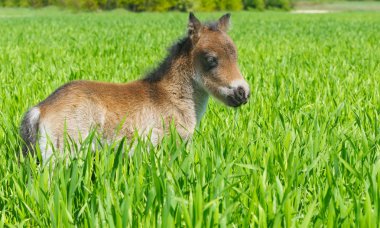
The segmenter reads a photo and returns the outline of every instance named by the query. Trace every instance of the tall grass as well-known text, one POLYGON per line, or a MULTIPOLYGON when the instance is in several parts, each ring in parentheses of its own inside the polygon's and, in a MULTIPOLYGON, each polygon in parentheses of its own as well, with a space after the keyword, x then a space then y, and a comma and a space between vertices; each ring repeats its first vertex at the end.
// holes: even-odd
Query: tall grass
MULTIPOLYGON (((71 80, 82 79, 123 82, 138 78, 165 56, 165 48, 185 32, 187 15, 178 13, 156 14, 152 13, 134 14, 118 11, 106 13, 83 13, 73 14, 50 9, 37 11, 0 9, 0 120, 0 226, 105 226, 114 227, 137 226, 170 226, 179 225, 191 227, 232 226, 328 226, 352 226, 379 227, 380 174, 379 121, 380 93, 380 17, 374 13, 346 13, 323 15, 295 15, 284 13, 236 13, 232 14, 233 28, 230 33, 238 48, 240 68, 252 87, 251 100, 247 105, 237 109, 231 109, 211 100, 207 112, 191 142, 183 143, 173 129, 158 148, 153 148, 137 138, 134 157, 125 156, 124 141, 99 146, 94 152, 89 145, 98 138, 93 134, 81 145, 70 150, 76 154, 67 159, 58 157, 54 163, 36 164, 36 157, 17 158, 22 146, 17 130, 24 111, 44 98, 59 86, 71 80)), ((218 18, 219 14, 199 14, 202 19, 218 18)))

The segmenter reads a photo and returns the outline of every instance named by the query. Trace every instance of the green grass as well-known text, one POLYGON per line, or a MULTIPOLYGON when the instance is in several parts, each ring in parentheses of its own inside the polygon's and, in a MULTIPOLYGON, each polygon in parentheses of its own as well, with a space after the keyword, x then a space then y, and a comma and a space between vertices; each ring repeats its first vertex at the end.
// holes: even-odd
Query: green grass
MULTIPOLYGON (((82 79, 123 82, 139 78, 165 56, 165 48, 186 32, 187 14, 175 13, 148 13, 134 14, 123 11, 96 13, 72 13, 50 9, 36 11, 8 9, 0 9, 0 227, 14 225, 37 226, 139 226, 143 227, 179 225, 191 227, 270 226, 278 227, 343 226, 376 227, 380 225, 380 117, 380 16, 375 13, 346 13, 319 15, 299 15, 272 12, 262 13, 241 12, 232 14, 233 27, 230 33, 238 48, 240 69, 251 85, 251 98, 248 104, 238 109, 232 109, 212 100, 198 130, 190 144, 179 143, 175 131, 165 139, 160 147, 148 149, 142 141, 138 143, 133 158, 123 157, 120 141, 91 153, 87 142, 75 150, 78 155, 69 160, 57 159, 56 164, 36 165, 34 158, 16 159, 21 146, 18 128, 23 114, 26 110, 46 97, 59 86, 71 80, 82 79)), ((222 13, 199 14, 200 19, 218 18, 222 13)))

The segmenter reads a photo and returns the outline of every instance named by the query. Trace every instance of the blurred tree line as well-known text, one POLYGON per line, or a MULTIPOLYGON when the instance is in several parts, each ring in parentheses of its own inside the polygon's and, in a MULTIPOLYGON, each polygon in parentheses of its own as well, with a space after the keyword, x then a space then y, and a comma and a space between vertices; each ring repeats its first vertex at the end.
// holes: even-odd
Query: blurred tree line
POLYGON ((195 10, 202 11, 229 10, 240 10, 244 9, 247 10, 252 9, 263 10, 267 8, 274 8, 291 9, 291 0, 197 0, 193 1, 187 0, 0 0, 0 6, 11 7, 41 7, 53 5, 66 8, 89 10, 109 10, 117 8, 123 8, 134 12, 149 11, 172 11, 170 10, 183 11, 195 10))

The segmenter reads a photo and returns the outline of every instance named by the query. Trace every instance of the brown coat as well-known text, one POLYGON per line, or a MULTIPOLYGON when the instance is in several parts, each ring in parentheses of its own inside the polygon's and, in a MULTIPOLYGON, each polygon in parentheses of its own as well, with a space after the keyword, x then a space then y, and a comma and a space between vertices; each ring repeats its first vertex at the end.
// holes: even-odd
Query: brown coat
POLYGON ((86 137, 93 128, 108 142, 123 137, 131 138, 135 132, 145 138, 149 135, 153 144, 157 144, 167 131, 169 125, 173 122, 178 132, 184 139, 188 139, 194 132, 196 126, 201 119, 206 109, 209 93, 229 106, 237 107, 247 102, 249 95, 249 87, 241 75, 237 65, 237 54, 235 46, 226 33, 229 21, 229 13, 213 24, 203 25, 190 13, 189 26, 189 35, 171 47, 169 56, 165 59, 157 69, 149 74, 143 79, 124 84, 86 81, 73 81, 59 88, 46 99, 31 109, 26 113, 21 126, 21 134, 27 146, 26 151, 32 151, 38 140, 43 159, 47 160, 52 154, 52 149, 49 142, 57 149, 62 149, 64 134, 66 133, 76 142, 86 137))

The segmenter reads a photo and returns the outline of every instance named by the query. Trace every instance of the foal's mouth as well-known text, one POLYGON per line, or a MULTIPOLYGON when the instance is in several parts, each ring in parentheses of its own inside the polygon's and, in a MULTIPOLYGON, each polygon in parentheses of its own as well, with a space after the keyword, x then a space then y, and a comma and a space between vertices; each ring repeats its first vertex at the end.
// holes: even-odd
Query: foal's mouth
POLYGON ((226 104, 229 106, 234 107, 238 107, 247 103, 249 98, 249 94, 248 96, 243 98, 244 97, 233 96, 235 95, 230 95, 226 97, 227 101, 226 99, 226 104))

